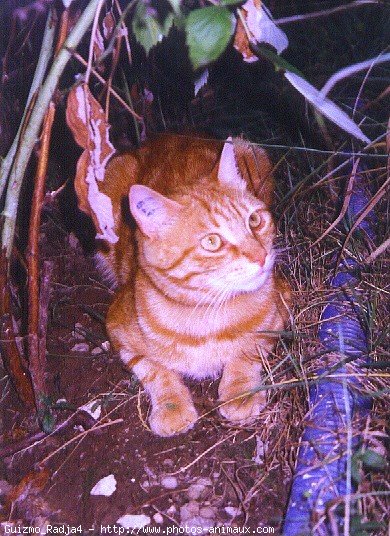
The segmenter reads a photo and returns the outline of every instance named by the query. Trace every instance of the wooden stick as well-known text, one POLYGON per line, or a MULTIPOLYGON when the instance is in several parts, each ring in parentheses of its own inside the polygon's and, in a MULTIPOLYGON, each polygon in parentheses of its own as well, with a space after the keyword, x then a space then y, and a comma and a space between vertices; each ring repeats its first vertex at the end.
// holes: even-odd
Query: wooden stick
POLYGON ((29 408, 33 408, 35 401, 31 381, 28 372, 25 368, 17 345, 15 339, 11 307, 11 297, 8 278, 8 263, 4 250, 0 258, 0 346, 3 362, 18 396, 22 402, 29 408))
POLYGON ((11 255, 16 223, 16 219, 20 193, 26 168, 36 141, 42 122, 59 80, 74 50, 87 32, 93 20, 99 0, 89 0, 88 4, 82 12, 78 20, 71 31, 63 46, 55 58, 43 84, 40 88, 37 97, 31 116, 20 143, 20 150, 17 158, 13 163, 8 184, 4 210, 4 223, 2 233, 2 248, 6 250, 7 259, 11 255))
POLYGON ((41 211, 44 198, 45 182, 47 171, 50 141, 55 112, 55 107, 53 102, 51 102, 44 120, 41 141, 41 147, 35 179, 35 183, 31 213, 30 220, 29 235, 27 251, 28 275, 28 335, 29 367, 33 385, 35 397, 35 403, 38 413, 39 418, 43 416, 44 410, 42 397, 47 394, 45 382, 45 372, 44 359, 41 363, 42 356, 45 354, 39 348, 39 318, 40 314, 39 293, 39 234, 41 218, 41 211))

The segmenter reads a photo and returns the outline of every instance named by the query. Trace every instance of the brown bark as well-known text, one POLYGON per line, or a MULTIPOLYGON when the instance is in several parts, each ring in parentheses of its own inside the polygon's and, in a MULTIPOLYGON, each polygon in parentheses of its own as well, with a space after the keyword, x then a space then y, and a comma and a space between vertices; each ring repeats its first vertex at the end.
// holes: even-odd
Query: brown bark
POLYGON ((29 365, 35 396, 35 401, 39 416, 41 417, 44 410, 42 396, 46 394, 45 377, 45 351, 40 350, 40 310, 43 304, 40 306, 39 275, 39 234, 41 218, 41 211, 44 198, 45 182, 46 177, 51 133, 55 110, 54 104, 50 103, 44 122, 42 131, 40 152, 35 179, 33 199, 30 220, 28 246, 27 250, 28 272, 28 343, 29 365))
POLYGON ((8 264, 5 251, 3 251, 0 261, 0 313, 1 317, 0 324, 0 346, 3 362, 12 383, 20 399, 27 407, 32 408, 34 405, 34 395, 29 374, 25 367, 17 345, 15 339, 15 334, 13 324, 11 305, 11 296, 8 277, 8 264))

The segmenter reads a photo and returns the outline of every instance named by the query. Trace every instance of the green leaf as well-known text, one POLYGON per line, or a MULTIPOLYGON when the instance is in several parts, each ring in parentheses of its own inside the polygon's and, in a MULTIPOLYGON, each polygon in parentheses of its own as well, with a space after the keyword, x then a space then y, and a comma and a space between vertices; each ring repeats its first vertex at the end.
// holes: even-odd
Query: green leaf
POLYGON ((353 456, 351 460, 351 474, 352 478, 356 484, 359 484, 361 481, 360 467, 359 458, 355 456, 353 456))
POLYGON ((169 13, 166 17, 162 25, 160 26, 162 33, 162 34, 165 38, 168 34, 173 25, 174 21, 174 15, 171 13, 169 13))
POLYGON ((244 2, 244 0, 220 0, 220 5, 223 6, 235 5, 240 4, 244 2))
POLYGON ((365 466, 370 468, 377 469, 384 469, 386 466, 386 459, 381 455, 374 451, 373 450, 367 449, 364 453, 362 457, 362 460, 365 466))
POLYGON ((56 421, 56 420, 53 414, 48 410, 43 416, 42 421, 42 425, 43 431, 47 434, 51 433, 54 429, 56 421))
POLYGON ((185 23, 186 41, 189 48, 189 56, 194 69, 204 66, 217 59, 223 53, 229 42, 233 32, 233 22, 231 13, 226 8, 217 6, 210 6, 208 7, 194 10, 188 16, 185 23))
POLYGON ((350 532, 351 536, 369 536, 372 532, 381 528, 381 523, 367 521, 367 522, 362 521, 362 517, 360 514, 356 514, 351 517, 350 528, 350 532))
POLYGON ((180 12, 180 8, 181 0, 168 0, 168 1, 170 4, 175 13, 179 13, 180 12))
POLYGON ((168 35, 169 31, 172 26, 174 17, 172 13, 167 15, 162 25, 159 22, 152 14, 148 12, 146 5, 140 0, 137 5, 132 23, 132 29, 136 39, 143 47, 148 55, 151 49, 151 48, 158 44, 163 38, 168 35))
POLYGON ((272 50, 266 45, 261 44, 257 43, 251 43, 251 47, 257 55, 262 56, 266 58, 273 63, 276 70, 279 71, 287 71, 292 72, 304 78, 304 76, 301 72, 282 57, 272 50))

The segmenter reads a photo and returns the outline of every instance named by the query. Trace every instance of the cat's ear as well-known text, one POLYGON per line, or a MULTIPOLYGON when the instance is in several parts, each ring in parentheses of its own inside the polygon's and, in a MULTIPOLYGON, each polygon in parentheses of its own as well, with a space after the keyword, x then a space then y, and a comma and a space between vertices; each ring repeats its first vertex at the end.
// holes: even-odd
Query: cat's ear
POLYGON ((182 208, 180 204, 165 197, 152 189, 142 185, 134 185, 130 187, 129 198, 130 210, 143 234, 149 237, 155 237, 161 234, 161 231, 173 221, 178 215, 182 208))
POLYGON ((260 200, 264 202, 267 206, 271 206, 273 198, 274 190, 273 165, 266 151, 258 145, 249 143, 243 140, 236 140, 235 147, 236 158, 243 177, 247 185, 248 190, 260 200))
POLYGON ((218 168, 217 176, 220 183, 227 186, 244 189, 246 185, 241 175, 238 167, 236 158, 234 150, 234 146, 232 138, 228 137, 224 144, 219 163, 218 168))

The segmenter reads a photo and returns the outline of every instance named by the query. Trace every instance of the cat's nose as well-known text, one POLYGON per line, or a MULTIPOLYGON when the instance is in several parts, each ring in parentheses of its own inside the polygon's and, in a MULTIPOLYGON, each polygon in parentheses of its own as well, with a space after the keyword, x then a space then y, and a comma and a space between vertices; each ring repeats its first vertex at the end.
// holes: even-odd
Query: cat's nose
POLYGON ((261 266, 264 266, 267 254, 266 250, 260 245, 256 244, 258 245, 253 246, 246 252, 246 256, 250 261, 255 263, 261 266))

